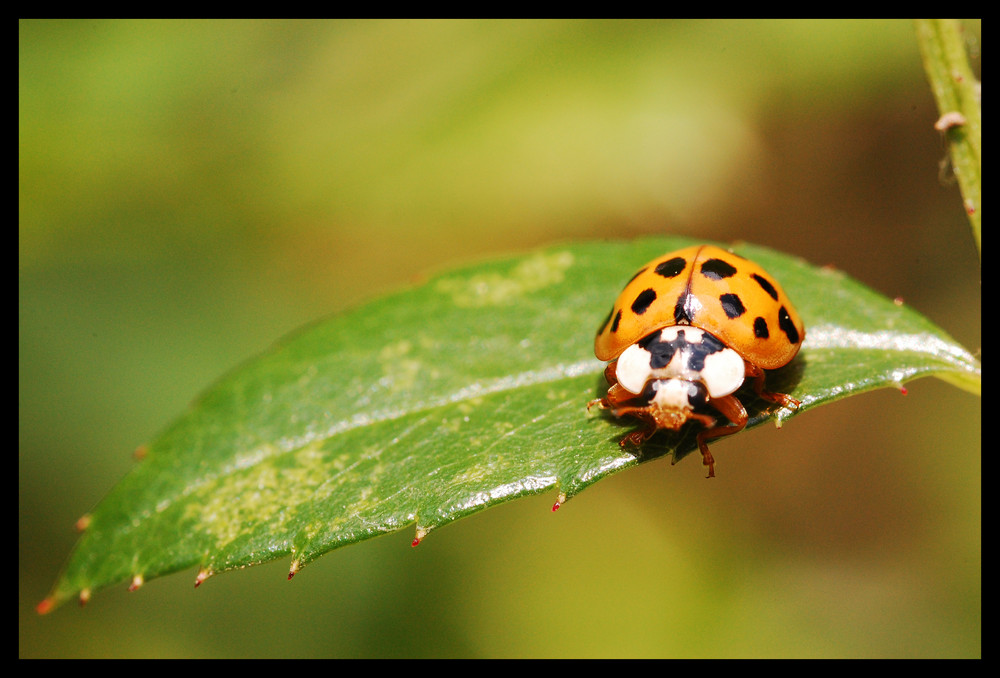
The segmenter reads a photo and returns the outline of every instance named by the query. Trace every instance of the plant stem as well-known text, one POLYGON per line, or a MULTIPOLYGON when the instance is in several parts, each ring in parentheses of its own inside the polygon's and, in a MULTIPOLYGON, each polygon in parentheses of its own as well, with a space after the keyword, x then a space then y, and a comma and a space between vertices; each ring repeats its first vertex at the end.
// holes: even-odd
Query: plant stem
POLYGON ((958 180, 966 212, 969 218, 977 248, 981 254, 981 108, 980 83, 975 78, 966 52, 962 24, 956 19, 922 19, 915 21, 916 32, 928 78, 941 116, 934 126, 948 138, 953 171, 958 180))

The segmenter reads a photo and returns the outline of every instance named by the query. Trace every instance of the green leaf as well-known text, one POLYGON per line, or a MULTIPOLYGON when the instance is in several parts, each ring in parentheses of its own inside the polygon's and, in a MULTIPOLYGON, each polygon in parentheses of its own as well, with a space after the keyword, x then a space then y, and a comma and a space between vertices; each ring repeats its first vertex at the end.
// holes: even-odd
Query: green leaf
MULTIPOLYGON (((669 453, 676 462, 695 449, 694 427, 659 434, 639 451, 621 449, 617 441, 636 424, 585 408, 606 386, 592 347, 595 331, 620 289, 638 267, 665 252, 694 243, 686 238, 655 238, 642 241, 574 244, 453 272, 306 328, 222 379, 144 450, 142 460, 88 516, 84 532, 56 586, 39 608, 43 612, 76 595, 85 601, 96 589, 127 580, 135 587, 150 578, 198 566, 197 584, 214 573, 290 556, 292 573, 331 549, 416 524, 418 538, 451 521, 513 498, 548 491, 561 502, 614 472, 669 453)), ((934 375, 978 393, 982 374, 977 360, 916 312, 881 296, 841 274, 759 247, 740 245, 733 250, 757 261, 781 281, 806 322, 807 338, 801 353, 789 366, 769 374, 768 385, 802 400, 798 413, 780 411, 782 419, 847 395, 934 375)), ((751 392, 743 397, 755 426, 772 417, 751 392)))

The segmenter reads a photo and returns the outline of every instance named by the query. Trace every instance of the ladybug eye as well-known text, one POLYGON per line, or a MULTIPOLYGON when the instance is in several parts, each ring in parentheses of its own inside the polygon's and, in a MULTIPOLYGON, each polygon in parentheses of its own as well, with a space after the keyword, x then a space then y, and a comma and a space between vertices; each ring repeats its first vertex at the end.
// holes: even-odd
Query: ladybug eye
POLYGON ((697 407, 705 406, 709 400, 708 393, 705 385, 699 382, 688 382, 688 399, 692 406, 697 407))

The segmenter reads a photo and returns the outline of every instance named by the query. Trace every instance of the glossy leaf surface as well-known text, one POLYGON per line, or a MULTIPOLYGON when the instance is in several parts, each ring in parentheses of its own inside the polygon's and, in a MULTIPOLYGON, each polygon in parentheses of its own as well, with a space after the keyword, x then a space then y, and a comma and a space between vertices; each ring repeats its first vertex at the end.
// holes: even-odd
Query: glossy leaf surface
MULTIPOLYGON (((461 517, 514 498, 548 490, 562 501, 613 472, 670 453, 676 462, 695 449, 694 428, 659 434, 640 451, 620 449, 617 441, 635 425, 585 408, 605 388, 602 364, 593 357, 593 336, 618 292, 639 266, 662 253, 694 243, 686 238, 657 238, 632 242, 574 244, 456 271, 307 327, 220 380, 144 450, 142 462, 89 514, 85 531, 42 610, 117 582, 141 582, 186 568, 199 567, 198 583, 214 573, 288 556, 291 574, 331 549, 416 524, 417 537, 461 517)), ((919 314, 834 271, 759 247, 740 245, 731 249, 756 261, 779 280, 803 316, 808 338, 794 363, 769 375, 768 386, 802 400, 798 413, 841 397, 933 374, 976 393, 981 384, 979 361, 919 314)), ((772 416, 743 391, 753 427, 772 416)), ((722 447, 722 455, 738 451, 738 435, 722 447)))

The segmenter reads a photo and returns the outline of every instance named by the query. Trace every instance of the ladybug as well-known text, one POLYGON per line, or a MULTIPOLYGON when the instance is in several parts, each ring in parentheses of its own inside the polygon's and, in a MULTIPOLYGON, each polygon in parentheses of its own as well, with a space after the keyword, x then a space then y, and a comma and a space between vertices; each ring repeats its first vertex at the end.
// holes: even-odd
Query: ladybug
POLYGON ((678 430, 690 419, 703 425, 696 439, 710 478, 714 476, 714 461, 706 441, 739 432, 748 422, 747 412, 735 393, 748 378, 759 397, 795 410, 801 402, 786 394, 765 391, 765 371, 780 368, 793 360, 804 341, 805 329, 800 317, 780 285, 758 264, 715 246, 697 245, 660 256, 639 270, 626 285, 595 337, 595 355, 606 362, 605 377, 610 386, 605 397, 591 401, 588 405, 610 410, 617 416, 630 415, 647 425, 624 436, 619 445, 640 445, 660 429, 678 430), (720 424, 706 409, 722 413, 729 422, 720 424))

